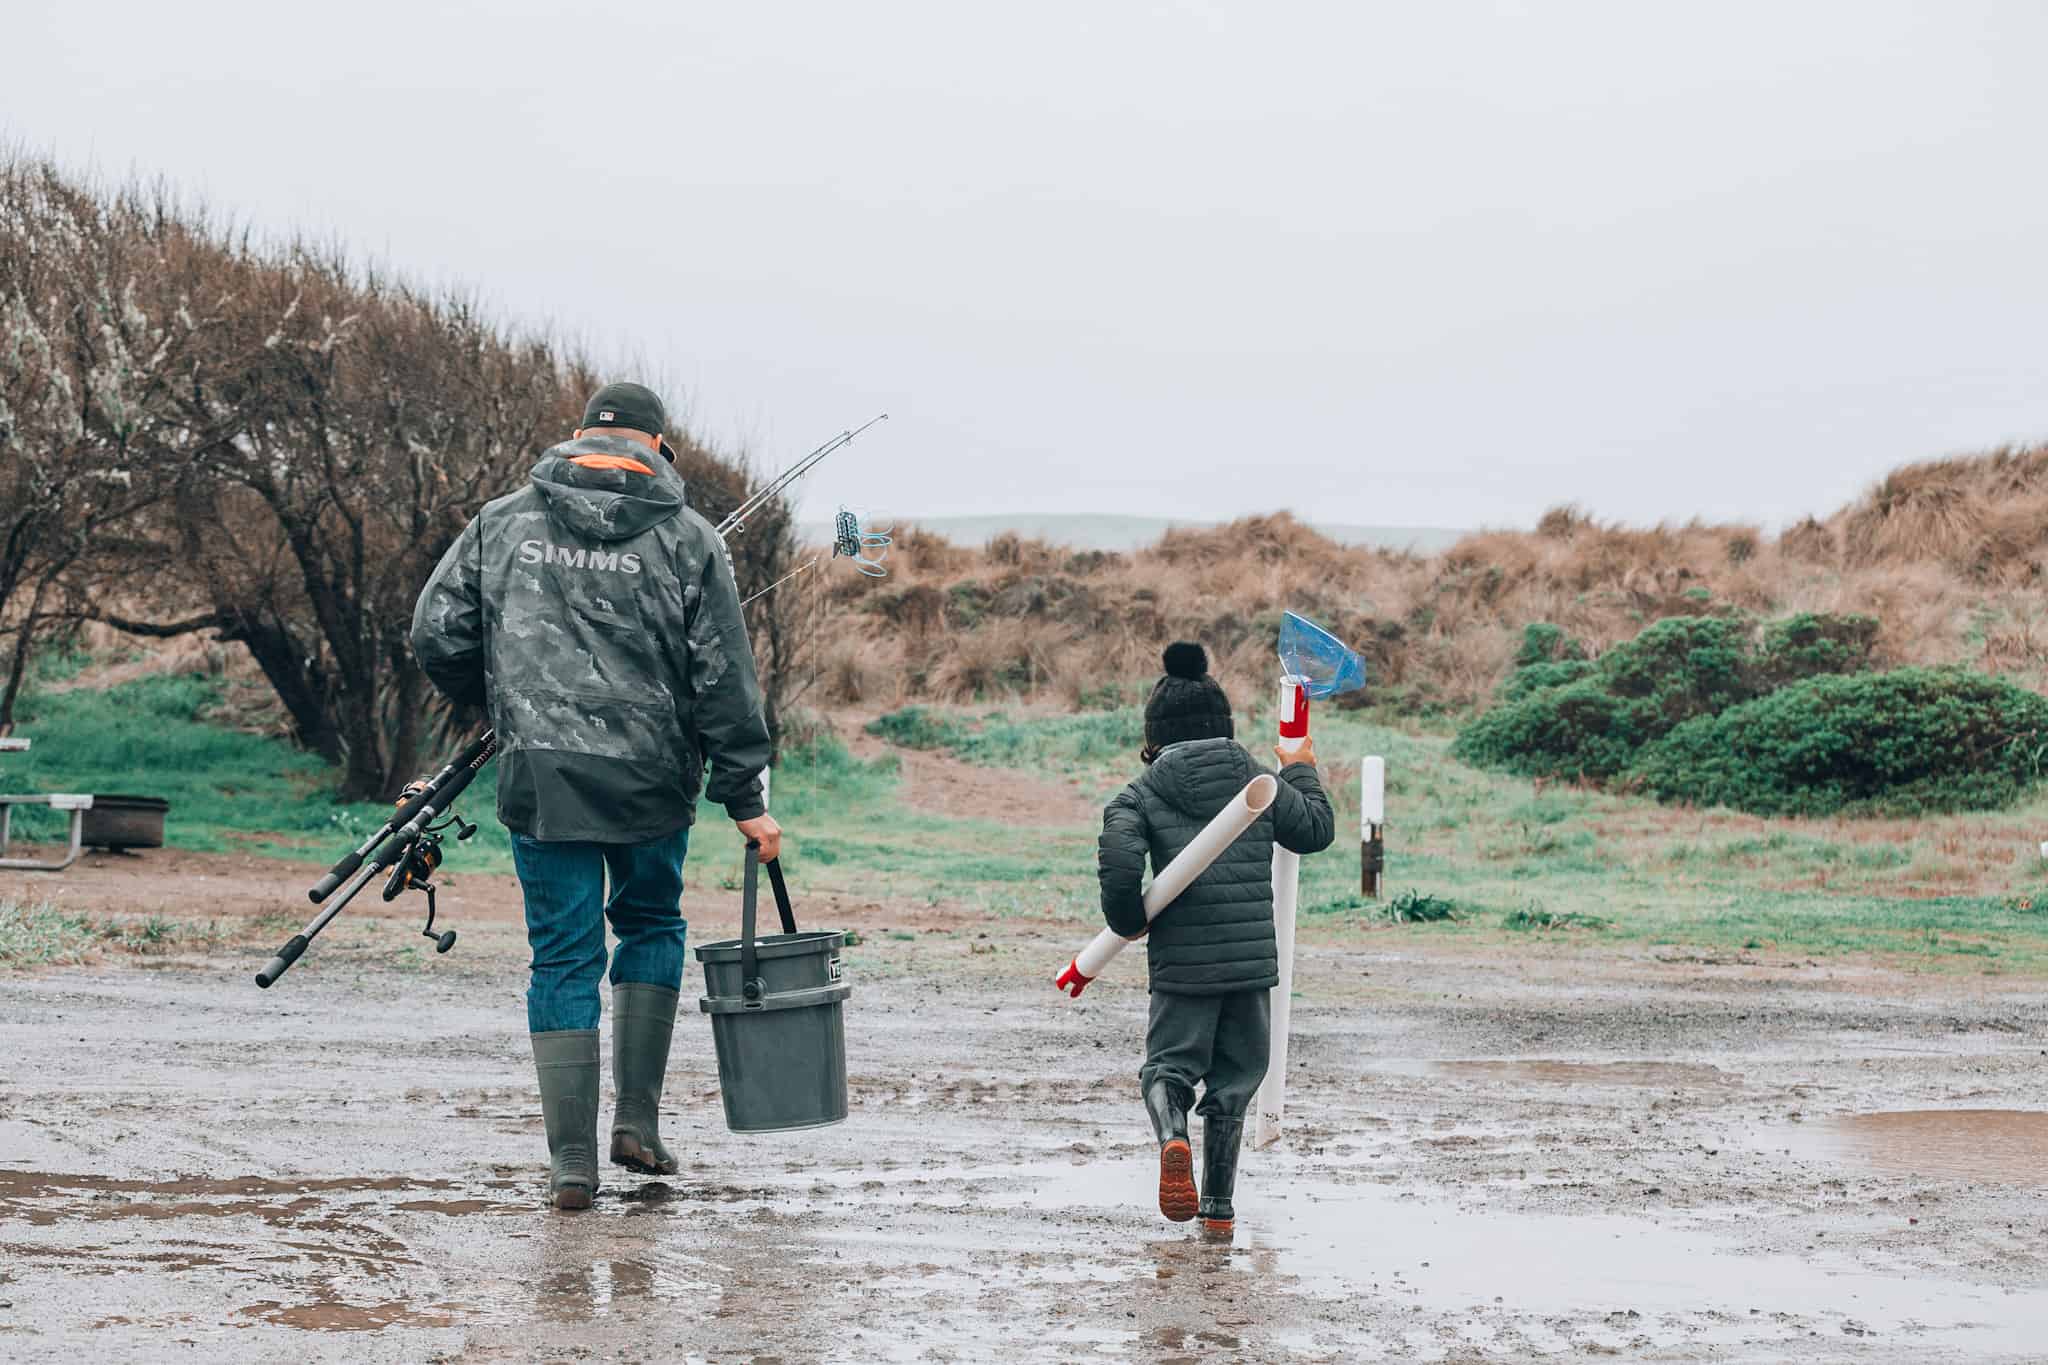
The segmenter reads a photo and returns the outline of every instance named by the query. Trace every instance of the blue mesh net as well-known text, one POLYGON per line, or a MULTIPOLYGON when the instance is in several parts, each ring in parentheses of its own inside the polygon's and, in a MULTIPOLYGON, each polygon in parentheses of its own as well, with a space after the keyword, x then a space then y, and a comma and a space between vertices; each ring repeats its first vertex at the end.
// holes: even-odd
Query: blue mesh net
POLYGON ((1328 632, 1292 612, 1286 612, 1279 633, 1279 657, 1287 674, 1307 680, 1304 689, 1311 698, 1320 699, 1359 689, 1366 684, 1366 668, 1362 658, 1328 632))

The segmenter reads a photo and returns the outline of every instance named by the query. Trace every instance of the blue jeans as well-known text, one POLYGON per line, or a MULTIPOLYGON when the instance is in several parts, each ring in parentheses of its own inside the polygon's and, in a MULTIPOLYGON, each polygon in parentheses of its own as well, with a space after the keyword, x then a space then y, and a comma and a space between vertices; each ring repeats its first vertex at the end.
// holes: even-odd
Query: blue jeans
POLYGON ((601 1010, 599 983, 607 960, 604 922, 608 918, 618 941, 609 969, 611 983, 646 983, 679 990, 685 963, 686 924, 679 911, 689 831, 688 827, 645 843, 545 842, 515 833, 512 841, 515 866, 523 890, 531 959, 527 1004, 530 1033, 597 1028, 601 1010), (609 872, 610 895, 604 895, 609 872))

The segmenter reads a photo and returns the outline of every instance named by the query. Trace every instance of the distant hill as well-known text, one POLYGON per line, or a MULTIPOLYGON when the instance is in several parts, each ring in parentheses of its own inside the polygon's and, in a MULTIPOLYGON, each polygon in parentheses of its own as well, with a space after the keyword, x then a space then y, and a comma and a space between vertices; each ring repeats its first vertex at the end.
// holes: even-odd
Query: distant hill
MULTIPOLYGON (((978 547, 1006 531, 1072 548, 1127 551, 1155 543, 1167 529, 1185 527, 1206 528, 1220 523, 1110 514, 1077 514, 1073 515, 1004 515, 897 518, 897 525, 914 524, 964 546, 978 547)), ((1430 554, 1447 548, 1468 533, 1464 530, 1428 527, 1384 527, 1312 522, 1314 529, 1344 545, 1409 550, 1430 554)), ((820 543, 829 538, 830 526, 823 522, 804 522, 799 529, 808 541, 820 543)))

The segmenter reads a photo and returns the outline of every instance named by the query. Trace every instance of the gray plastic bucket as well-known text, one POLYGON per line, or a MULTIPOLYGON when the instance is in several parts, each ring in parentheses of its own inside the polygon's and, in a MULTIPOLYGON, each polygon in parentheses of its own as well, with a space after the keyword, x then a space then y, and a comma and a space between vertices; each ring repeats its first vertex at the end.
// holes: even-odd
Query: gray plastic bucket
MULTIPOLYGON (((841 931, 790 932, 754 938, 755 868, 750 850, 742 938, 697 946, 706 979, 699 1009, 710 1015, 726 1120, 731 1131, 754 1132, 816 1127, 844 1121, 848 1113, 843 1004, 852 990, 843 980, 841 931), (754 989, 748 990, 751 965, 754 989)), ((785 926, 795 925, 778 865, 768 864, 785 926)))

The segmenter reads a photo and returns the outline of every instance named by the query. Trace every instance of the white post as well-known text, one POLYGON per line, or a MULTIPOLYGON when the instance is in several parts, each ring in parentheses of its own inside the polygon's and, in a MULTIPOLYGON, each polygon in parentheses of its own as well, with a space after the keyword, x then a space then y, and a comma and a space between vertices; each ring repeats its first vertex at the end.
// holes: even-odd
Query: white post
POLYGON ((1361 766, 1361 893, 1364 898, 1378 900, 1383 890, 1384 855, 1384 758, 1377 756, 1367 756, 1361 766))
MULTIPOLYGON (((1254 1146, 1263 1148, 1278 1140, 1284 1109, 1286 1089, 1300 861, 1299 855, 1276 845, 1273 855, 1272 882, 1279 979, 1271 994, 1271 1045, 1268 1070, 1255 1102, 1254 1146)), ((1284 675, 1280 685, 1278 746, 1284 755, 1296 750, 1308 740, 1308 701, 1303 679, 1284 675)))

